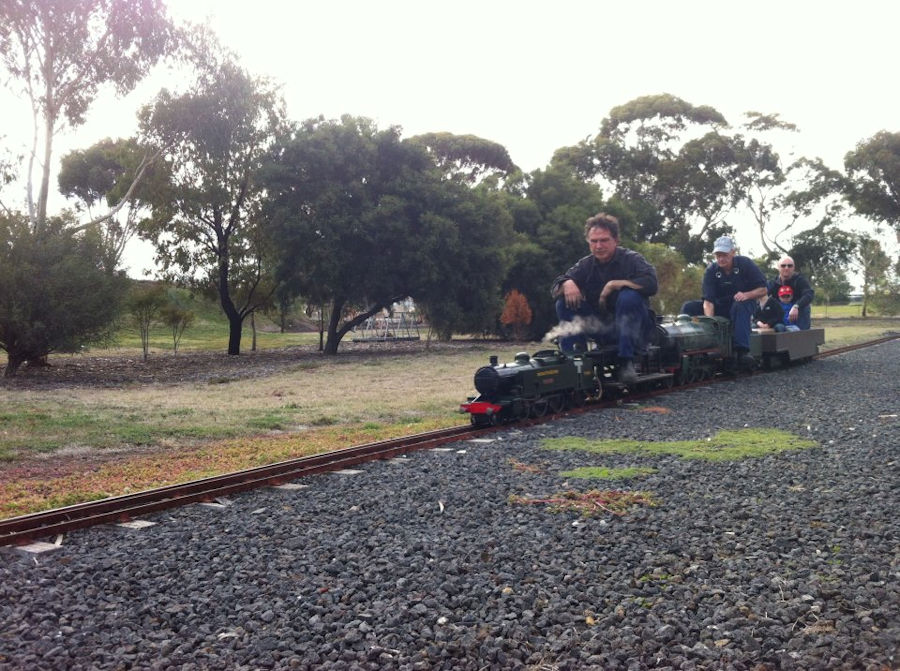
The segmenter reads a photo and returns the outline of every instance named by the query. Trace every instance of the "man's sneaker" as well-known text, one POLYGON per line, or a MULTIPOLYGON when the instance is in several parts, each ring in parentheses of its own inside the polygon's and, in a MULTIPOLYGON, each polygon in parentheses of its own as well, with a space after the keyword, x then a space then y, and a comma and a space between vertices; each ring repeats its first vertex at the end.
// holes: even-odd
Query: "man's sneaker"
POLYGON ((636 382, 638 378, 632 360, 626 360, 620 363, 617 373, 618 380, 625 384, 632 384, 636 382))

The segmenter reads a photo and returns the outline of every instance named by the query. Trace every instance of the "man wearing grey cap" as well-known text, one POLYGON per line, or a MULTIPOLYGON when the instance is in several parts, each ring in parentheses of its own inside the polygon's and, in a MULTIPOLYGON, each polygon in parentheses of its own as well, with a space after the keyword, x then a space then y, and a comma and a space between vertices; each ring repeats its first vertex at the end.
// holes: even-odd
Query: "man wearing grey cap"
POLYGON ((759 298, 767 294, 766 278, 751 258, 737 255, 733 239, 727 235, 716 239, 713 251, 715 259, 706 269, 702 284, 702 300, 687 301, 682 307, 682 314, 728 317, 731 321, 733 330, 733 345, 737 362, 746 367, 755 367, 756 361, 749 352, 752 318, 759 298))

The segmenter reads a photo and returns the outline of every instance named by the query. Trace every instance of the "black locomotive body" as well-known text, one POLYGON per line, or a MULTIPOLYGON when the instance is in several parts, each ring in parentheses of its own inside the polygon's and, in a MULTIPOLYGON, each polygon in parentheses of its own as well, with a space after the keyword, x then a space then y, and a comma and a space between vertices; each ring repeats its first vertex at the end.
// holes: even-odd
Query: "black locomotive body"
MULTIPOLYGON (((479 426, 544 415, 582 404, 587 400, 618 396, 629 391, 646 390, 700 381, 724 373, 739 373, 732 352, 732 334, 730 320, 718 317, 691 317, 682 314, 672 322, 657 324, 647 350, 636 359, 637 381, 627 384, 619 381, 617 352, 614 346, 600 347, 583 352, 566 353, 556 350, 541 350, 530 356, 525 352, 516 353, 513 362, 499 363, 496 356, 492 356, 489 365, 476 370, 474 381, 478 394, 460 406, 460 412, 469 413, 472 424, 479 426)), ((790 333, 752 333, 751 351, 765 368, 809 360, 824 341, 823 328, 790 333)))

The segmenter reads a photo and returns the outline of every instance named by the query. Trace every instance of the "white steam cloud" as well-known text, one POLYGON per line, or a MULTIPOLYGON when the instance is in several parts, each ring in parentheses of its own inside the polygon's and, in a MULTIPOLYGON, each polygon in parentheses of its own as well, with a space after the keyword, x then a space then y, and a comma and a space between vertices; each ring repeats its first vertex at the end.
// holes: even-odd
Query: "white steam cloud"
POLYGON ((580 335, 582 334, 589 335, 610 333, 614 331, 615 326, 611 323, 606 323, 596 317, 583 317, 577 316, 571 321, 561 322, 547 333, 543 337, 542 342, 550 342, 557 338, 580 335))

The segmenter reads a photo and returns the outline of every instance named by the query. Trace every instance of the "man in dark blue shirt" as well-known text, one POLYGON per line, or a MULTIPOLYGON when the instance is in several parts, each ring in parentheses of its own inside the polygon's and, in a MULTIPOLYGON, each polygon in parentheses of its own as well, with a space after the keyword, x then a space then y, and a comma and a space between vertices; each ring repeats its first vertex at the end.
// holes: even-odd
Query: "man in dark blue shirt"
POLYGON ((658 288, 655 268, 637 252, 619 246, 619 223, 614 216, 602 212, 586 220, 585 235, 591 252, 554 281, 551 292, 556 299, 556 309, 563 334, 560 338, 560 350, 569 352, 586 349, 586 338, 590 337, 602 345, 618 345, 619 379, 626 383, 633 383, 637 378, 632 359, 645 348, 647 335, 653 326, 649 308, 649 297, 655 294, 658 288))
POLYGON ((749 354, 751 323, 758 299, 767 293, 766 280, 762 272, 750 258, 738 255, 732 237, 724 236, 716 240, 713 251, 716 260, 707 267, 702 282, 702 301, 688 301, 682 307, 682 314, 728 317, 732 322, 734 351, 738 362, 745 366, 752 367, 756 364, 755 359, 749 354))

